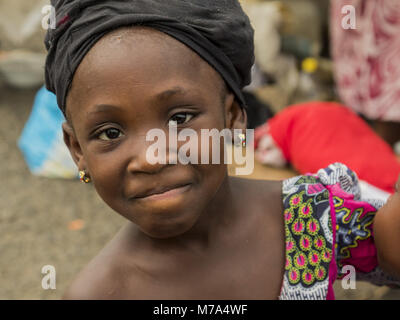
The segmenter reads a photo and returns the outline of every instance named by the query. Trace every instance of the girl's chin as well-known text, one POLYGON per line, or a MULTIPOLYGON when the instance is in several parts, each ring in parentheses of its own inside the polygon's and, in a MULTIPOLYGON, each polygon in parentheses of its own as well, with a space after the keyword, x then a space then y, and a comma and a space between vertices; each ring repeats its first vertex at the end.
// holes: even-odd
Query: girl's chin
POLYGON ((142 211, 139 216, 137 210, 134 215, 135 216, 123 215, 129 220, 137 226, 143 233, 152 238, 157 239, 165 239, 177 237, 182 235, 185 233, 190 231, 196 223, 199 218, 194 209, 184 210, 185 206, 183 206, 173 208, 169 207, 165 208, 142 211))

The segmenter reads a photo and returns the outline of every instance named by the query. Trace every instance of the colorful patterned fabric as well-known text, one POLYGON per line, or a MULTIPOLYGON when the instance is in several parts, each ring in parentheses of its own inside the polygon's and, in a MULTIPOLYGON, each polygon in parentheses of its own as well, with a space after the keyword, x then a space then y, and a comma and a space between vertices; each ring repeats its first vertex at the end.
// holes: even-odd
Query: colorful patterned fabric
POLYGON ((377 254, 373 238, 373 219, 376 212, 386 202, 381 199, 367 199, 363 197, 356 174, 343 164, 337 163, 318 171, 317 175, 309 175, 294 177, 283 182, 283 198, 286 239, 286 261, 284 278, 280 298, 282 300, 334 299, 333 284, 336 279, 341 276, 341 271, 344 266, 349 265, 353 266, 357 273, 357 280, 367 280, 376 284, 400 285, 400 281, 383 273, 378 267, 377 254))
POLYGON ((339 94, 344 103, 356 111, 373 120, 400 122, 400 109, 398 105, 400 94, 400 40, 398 36, 400 29, 400 0, 331 0, 331 17, 330 22, 332 49, 332 54, 334 61, 335 75, 339 94), (347 5, 353 6, 355 13, 355 29, 346 29, 341 25, 346 16, 341 10, 347 5))

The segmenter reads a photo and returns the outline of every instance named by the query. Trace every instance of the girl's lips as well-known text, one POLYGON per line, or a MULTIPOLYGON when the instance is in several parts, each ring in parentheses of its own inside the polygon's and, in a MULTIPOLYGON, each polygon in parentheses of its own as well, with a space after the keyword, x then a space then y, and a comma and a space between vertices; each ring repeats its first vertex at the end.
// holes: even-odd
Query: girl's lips
POLYGON ((191 188, 191 184, 188 184, 183 186, 171 189, 167 191, 160 193, 154 194, 147 196, 134 199, 137 200, 147 200, 152 201, 161 200, 165 199, 172 198, 181 194, 187 191, 191 188))

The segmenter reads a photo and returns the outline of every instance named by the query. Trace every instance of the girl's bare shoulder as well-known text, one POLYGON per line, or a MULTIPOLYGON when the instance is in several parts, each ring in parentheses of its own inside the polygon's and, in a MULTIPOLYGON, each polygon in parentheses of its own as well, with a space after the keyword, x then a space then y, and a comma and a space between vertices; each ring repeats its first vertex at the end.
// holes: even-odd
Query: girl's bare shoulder
POLYGON ((272 214, 279 215, 283 211, 282 192, 282 181, 272 180, 259 180, 249 179, 233 178, 233 182, 237 189, 242 191, 238 192, 242 195, 243 202, 245 202, 252 205, 253 209, 259 211, 259 210, 264 212, 267 214, 272 214))
POLYGON ((284 231, 284 221, 282 191, 283 181, 256 180, 244 179, 243 180, 237 179, 234 183, 237 187, 238 190, 243 190, 240 197, 241 198, 240 205, 245 217, 248 222, 251 218, 252 223, 251 225, 254 230, 258 230, 262 234, 272 237, 269 241, 275 240, 273 242, 279 243, 283 241, 284 231))

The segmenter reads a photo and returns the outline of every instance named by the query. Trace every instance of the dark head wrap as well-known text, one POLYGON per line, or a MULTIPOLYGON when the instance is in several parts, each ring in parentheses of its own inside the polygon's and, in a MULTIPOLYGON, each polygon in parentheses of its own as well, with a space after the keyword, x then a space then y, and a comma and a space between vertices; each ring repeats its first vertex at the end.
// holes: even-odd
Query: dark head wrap
POLYGON ((66 98, 74 73, 84 57, 99 39, 112 30, 125 26, 146 26, 154 28, 169 35, 187 45, 212 66, 222 77, 233 92, 241 105, 245 107, 245 101, 241 89, 250 82, 250 71, 254 61, 254 53, 253 32, 249 19, 242 9, 238 0, 115 0, 111 1, 101 0, 51 0, 56 13, 56 28, 47 30, 45 42, 48 53, 45 69, 46 88, 56 94, 59 106, 65 115, 66 98))

